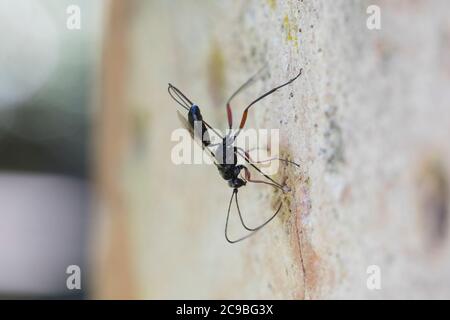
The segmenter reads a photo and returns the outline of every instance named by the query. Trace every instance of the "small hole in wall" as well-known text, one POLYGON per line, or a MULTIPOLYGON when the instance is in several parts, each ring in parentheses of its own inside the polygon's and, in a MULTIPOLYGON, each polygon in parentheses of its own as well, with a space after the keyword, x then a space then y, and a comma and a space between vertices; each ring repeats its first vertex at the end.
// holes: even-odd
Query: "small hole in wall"
POLYGON ((420 219, 421 227, 424 231, 424 235, 430 247, 436 247, 446 239, 448 231, 449 215, 449 193, 448 176, 444 166, 438 160, 427 160, 423 166, 418 179, 418 197, 420 213, 420 219))

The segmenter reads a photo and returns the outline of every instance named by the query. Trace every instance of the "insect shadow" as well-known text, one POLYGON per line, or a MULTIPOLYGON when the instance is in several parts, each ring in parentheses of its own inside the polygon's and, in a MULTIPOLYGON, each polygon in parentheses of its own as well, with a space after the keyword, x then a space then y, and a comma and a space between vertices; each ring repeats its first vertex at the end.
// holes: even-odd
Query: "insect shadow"
POLYGON ((253 228, 248 226, 244 221, 239 205, 238 196, 238 189, 249 183, 257 183, 269 185, 280 190, 285 193, 290 191, 289 187, 280 184, 264 173, 255 165, 258 163, 267 162, 275 160, 281 161, 287 164, 299 167, 297 163, 285 159, 275 158, 259 161, 254 161, 250 156, 249 151, 236 146, 235 143, 237 137, 245 126, 250 108, 263 99, 278 90, 290 84, 300 77, 302 70, 301 68, 299 72, 295 77, 284 83, 266 92, 253 101, 244 109, 239 126, 236 130, 232 131, 233 123, 233 117, 231 107, 231 102, 233 98, 254 82, 261 70, 251 77, 234 92, 227 101, 226 106, 227 117, 229 130, 227 134, 223 136, 204 120, 199 107, 177 88, 169 83, 168 88, 168 92, 173 99, 183 108, 187 111, 187 119, 177 110, 177 115, 184 126, 190 133, 192 138, 200 144, 203 149, 213 160, 221 176, 233 190, 228 207, 225 226, 225 238, 230 243, 235 243, 243 240, 251 236, 256 232, 261 229, 274 219, 280 211, 282 204, 281 202, 272 216, 263 223, 258 226, 253 228), (233 203, 234 200, 242 226, 251 233, 236 239, 230 239, 228 232, 228 225, 231 207, 233 203), (238 156, 243 158, 247 164, 256 170, 265 180, 253 179, 248 167, 238 163, 238 156), (221 142, 216 144, 212 143, 210 137, 211 131, 219 138, 221 142))

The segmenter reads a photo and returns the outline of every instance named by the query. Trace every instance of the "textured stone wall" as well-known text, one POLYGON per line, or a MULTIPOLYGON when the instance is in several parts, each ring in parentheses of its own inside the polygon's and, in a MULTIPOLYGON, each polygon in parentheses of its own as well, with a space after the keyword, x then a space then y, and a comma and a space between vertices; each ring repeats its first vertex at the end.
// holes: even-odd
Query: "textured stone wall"
MULTIPOLYGON (((450 136, 450 26, 448 1, 279 1, 134 1, 126 15, 129 27, 118 34, 125 37, 126 67, 122 80, 124 90, 119 121, 125 143, 109 174, 114 174, 115 191, 123 200, 119 210, 127 219, 134 278, 141 298, 289 298, 300 299, 355 298, 450 298, 450 241, 448 235, 450 136), (294 191, 282 198, 285 205, 279 217, 252 238, 235 245, 226 244, 223 234, 226 212, 231 191, 213 166, 191 165, 175 166, 171 161, 171 132, 180 126, 175 111, 178 107, 167 94, 167 82, 175 84, 197 103, 210 123, 219 128, 226 128, 225 100, 238 86, 265 64, 267 74, 235 101, 237 119, 243 106, 261 93, 290 78, 303 68, 303 74, 295 83, 266 99, 251 111, 249 125, 258 128, 280 128, 281 153, 302 164, 300 169, 282 168, 276 179, 285 181, 294 191), (373 3, 381 8, 381 30, 368 30, 366 8, 373 3), (367 267, 377 265, 381 273, 381 290, 368 290, 367 267)), ((251 186, 239 193, 243 211, 252 225, 270 215, 278 195, 270 188, 251 186)), ((115 139, 106 138, 103 142, 114 145, 115 139)), ((104 112, 114 112, 105 104, 104 112)))

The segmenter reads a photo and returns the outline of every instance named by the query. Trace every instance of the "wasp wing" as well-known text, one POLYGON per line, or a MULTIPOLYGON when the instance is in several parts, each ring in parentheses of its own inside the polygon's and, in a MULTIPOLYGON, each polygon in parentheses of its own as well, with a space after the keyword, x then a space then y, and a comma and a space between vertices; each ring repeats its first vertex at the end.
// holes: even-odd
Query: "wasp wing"
POLYGON ((183 126, 190 134, 192 139, 204 150, 205 150, 212 160, 213 160, 214 164, 217 164, 216 161, 214 153, 212 152, 210 148, 203 143, 201 138, 194 134, 194 129, 190 124, 186 118, 177 110, 177 115, 180 121, 183 126))
POLYGON ((177 110, 176 109, 177 115, 177 116, 183 126, 190 134, 192 139, 194 139, 194 131, 193 129, 186 118, 177 110))

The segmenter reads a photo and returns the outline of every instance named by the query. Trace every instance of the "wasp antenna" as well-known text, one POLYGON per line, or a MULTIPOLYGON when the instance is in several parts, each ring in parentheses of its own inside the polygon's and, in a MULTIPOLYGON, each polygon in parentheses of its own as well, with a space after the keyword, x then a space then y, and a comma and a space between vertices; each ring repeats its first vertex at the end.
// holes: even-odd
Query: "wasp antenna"
POLYGON ((244 222, 240 209, 238 202, 237 192, 236 190, 235 198, 236 206, 238 211, 239 217, 243 226, 246 230, 255 232, 261 229, 276 217, 276 216, 279 212, 281 208, 282 204, 281 201, 278 208, 274 214, 266 221, 257 227, 255 228, 248 227, 244 222))
POLYGON ((225 232, 224 232, 226 240, 231 244, 233 244, 241 241, 252 236, 255 232, 250 233, 245 236, 242 237, 235 240, 231 240, 228 235, 228 227, 229 217, 231 209, 231 206, 233 202, 233 198, 237 195, 237 189, 234 189, 229 203, 227 214, 225 226, 225 232))
POLYGON ((260 230, 276 217, 280 211, 282 204, 281 202, 274 214, 266 221, 259 226, 255 228, 251 228, 246 225, 243 220, 241 212, 239 206, 237 197, 238 189, 234 189, 229 203, 225 227, 225 237, 228 242, 232 244, 239 242, 248 238, 255 234, 256 232, 260 230), (236 205, 240 219, 242 224, 245 229, 252 232, 242 237, 235 240, 231 240, 228 235, 228 227, 229 217, 233 200, 234 197, 236 204, 236 205))

